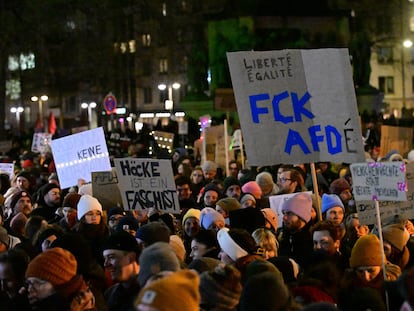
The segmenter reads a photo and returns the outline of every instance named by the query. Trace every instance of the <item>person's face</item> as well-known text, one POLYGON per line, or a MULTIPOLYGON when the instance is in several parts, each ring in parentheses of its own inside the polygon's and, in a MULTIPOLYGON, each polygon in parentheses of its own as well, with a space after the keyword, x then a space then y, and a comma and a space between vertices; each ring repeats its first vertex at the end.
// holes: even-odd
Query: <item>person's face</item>
POLYGON ((109 228, 115 230, 121 218, 124 217, 123 215, 119 214, 113 214, 115 215, 111 215, 108 220, 108 224, 109 228))
POLYGON ((354 229, 358 238, 360 238, 360 237, 368 234, 369 230, 368 226, 365 225, 361 225, 359 219, 354 217, 350 223, 350 227, 354 229))
POLYGON ((300 229, 305 226, 305 222, 302 220, 295 214, 289 211, 285 211, 284 213, 283 211, 283 223, 285 227, 286 228, 291 231, 295 231, 300 229))
POLYGON ((107 249, 103 251, 104 262, 104 266, 110 274, 112 280, 118 282, 123 282, 129 280, 134 273, 134 268, 133 263, 135 259, 133 253, 120 250, 112 249, 107 249))
POLYGON ((221 262, 225 264, 232 264, 235 262, 222 250, 221 250, 218 256, 219 257, 221 262))
POLYGON ((55 293, 55 289, 53 285, 49 282, 35 277, 28 277, 30 278, 26 278, 26 283, 28 295, 29 303, 32 304, 37 303, 35 302, 41 301, 55 293))
POLYGON ((241 195, 241 187, 238 185, 232 185, 227 188, 226 193, 227 197, 235 198, 235 199, 239 200, 241 195))
POLYGON ((203 174, 202 170, 195 170, 192 172, 191 179, 193 184, 200 184, 198 183, 202 182, 203 178, 203 174))
POLYGON ((265 248, 262 257, 266 260, 270 258, 272 258, 276 256, 276 252, 273 249, 265 248))
POLYGON ((199 259, 205 255, 203 254, 206 254, 208 250, 206 245, 202 243, 197 242, 194 238, 191 242, 191 251, 190 256, 193 260, 198 259, 199 259))
POLYGON ((216 171, 212 170, 207 170, 209 171, 205 171, 204 174, 205 179, 209 180, 213 180, 214 179, 216 175, 216 171))
POLYGON ((172 157, 173 162, 177 162, 179 160, 180 156, 180 154, 176 152, 175 151, 172 157))
POLYGON ((216 205, 216 211, 223 215, 224 218, 227 218, 229 216, 227 212, 219 205, 216 205))
POLYGON ((180 175, 184 174, 184 167, 182 163, 180 163, 180 164, 177 168, 177 169, 178 174, 182 174, 180 175))
POLYGON ((206 229, 211 230, 215 230, 213 231, 218 232, 220 229, 225 227, 225 223, 223 221, 219 220, 218 220, 214 222, 206 229))
POLYGON ((344 218, 344 212, 342 208, 340 207, 331 207, 326 213, 326 220, 329 220, 336 224, 341 224, 344 218))
POLYGON ((320 231, 314 231, 313 236, 313 249, 316 251, 323 251, 330 255, 334 255, 337 251, 339 249, 339 245, 340 241, 334 241, 327 230, 324 230, 320 231))
POLYGON ((360 266, 355 269, 356 274, 360 281, 364 284, 368 284, 378 276, 381 270, 381 266, 360 266))
POLYGON ((20 176, 16 178, 16 186, 21 190, 28 190, 30 186, 30 184, 29 180, 24 177, 20 176))
POLYGON ((31 201, 29 197, 21 197, 17 202, 15 205, 14 209, 16 214, 20 212, 21 212, 26 216, 30 214, 32 210, 32 205, 31 201))
POLYGON ((60 205, 60 203, 61 193, 59 188, 52 188, 44 197, 45 203, 49 206, 56 206, 60 205))
POLYGON ((390 243, 384 240, 383 242, 384 246, 384 253, 387 259, 388 258, 389 258, 392 252, 392 247, 390 243))
POLYGON ((280 178, 280 190, 283 190, 284 193, 293 193, 295 190, 296 186, 296 182, 293 182, 291 179, 291 173, 288 171, 283 171, 280 178))
POLYGON ((16 296, 18 292, 20 285, 13 272, 11 268, 9 263, 4 262, 0 262, 0 292, 4 293, 10 298, 12 298, 16 296))
POLYGON ((352 198, 352 194, 350 190, 351 189, 347 189, 343 191, 339 195, 341 199, 344 204, 348 204, 348 203, 352 198))
POLYGON ((251 199, 246 199, 246 201, 245 199, 241 205, 242 210, 243 209, 246 208, 255 207, 255 202, 251 199))
POLYGON ((238 172, 238 168, 236 163, 231 163, 229 167, 229 171, 230 175, 236 177, 237 179, 238 172))
POLYGON ((218 200, 218 193, 216 191, 210 190, 206 192, 204 196, 204 202, 205 206, 215 206, 215 205, 218 200))
POLYGON ((184 184, 182 185, 177 185, 176 187, 177 195, 179 200, 189 199, 191 196, 191 189, 189 184, 184 184))
POLYGON ((187 236, 192 237, 194 237, 200 230, 200 225, 198 220, 194 217, 190 217, 188 218, 187 218, 184 224, 184 230, 187 236))
POLYGON ((76 224, 77 218, 77 210, 73 208, 69 207, 63 207, 63 209, 62 209, 64 217, 70 228, 71 227, 76 224))
POLYGON ((94 211, 89 211, 89 212, 85 214, 85 222, 88 224, 99 224, 101 221, 102 216, 100 211, 96 210, 92 210, 94 211))

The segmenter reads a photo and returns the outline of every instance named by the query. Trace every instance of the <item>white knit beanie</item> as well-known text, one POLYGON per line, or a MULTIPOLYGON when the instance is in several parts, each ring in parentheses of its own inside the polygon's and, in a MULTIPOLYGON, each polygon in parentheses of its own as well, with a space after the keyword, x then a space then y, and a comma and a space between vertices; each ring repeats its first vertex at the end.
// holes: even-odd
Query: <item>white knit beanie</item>
POLYGON ((82 195, 78 203, 77 208, 77 216, 79 221, 84 215, 90 211, 100 211, 102 214, 102 206, 96 198, 91 196, 87 194, 83 194, 85 195, 82 195))

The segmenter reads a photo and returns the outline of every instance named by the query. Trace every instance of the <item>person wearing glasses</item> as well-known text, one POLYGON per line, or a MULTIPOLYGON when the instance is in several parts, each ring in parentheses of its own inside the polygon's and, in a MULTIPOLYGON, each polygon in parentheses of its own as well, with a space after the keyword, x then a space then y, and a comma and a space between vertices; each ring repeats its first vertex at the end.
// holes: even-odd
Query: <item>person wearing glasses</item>
POLYGON ((279 190, 278 194, 287 194, 299 192, 306 191, 306 189, 304 185, 304 180, 300 172, 294 168, 290 168, 283 171, 280 175, 279 181, 280 183, 279 190))

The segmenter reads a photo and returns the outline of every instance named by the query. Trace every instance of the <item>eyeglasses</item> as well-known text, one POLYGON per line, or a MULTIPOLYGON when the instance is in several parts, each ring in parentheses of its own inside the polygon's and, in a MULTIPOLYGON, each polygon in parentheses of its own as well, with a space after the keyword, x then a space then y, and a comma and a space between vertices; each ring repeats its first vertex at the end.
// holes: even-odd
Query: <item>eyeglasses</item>
POLYGON ((53 191, 49 193, 52 195, 62 195, 60 194, 62 193, 53 191))
POLYGON ((26 288, 28 288, 30 287, 34 289, 38 289, 42 286, 48 283, 48 281, 39 279, 34 279, 30 280, 26 280, 25 285, 26 288))
POLYGON ((280 179, 281 182, 291 181, 293 179, 282 177, 280 179))

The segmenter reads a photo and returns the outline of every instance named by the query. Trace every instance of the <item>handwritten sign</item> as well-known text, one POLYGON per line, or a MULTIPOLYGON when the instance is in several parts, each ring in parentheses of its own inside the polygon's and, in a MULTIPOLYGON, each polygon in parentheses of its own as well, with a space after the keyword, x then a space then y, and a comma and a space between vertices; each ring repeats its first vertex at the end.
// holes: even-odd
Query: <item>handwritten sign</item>
POLYGON ((0 163, 0 173, 7 173, 5 174, 9 175, 9 179, 12 180, 14 176, 14 163, 0 163))
MULTIPOLYGON (((414 163, 410 163, 406 165, 406 179, 408 188, 407 195, 407 201, 382 201, 378 202, 379 204, 380 214, 382 223, 386 224, 391 222, 397 214, 401 219, 414 219, 414 163)), ((369 225, 370 224, 374 224, 377 222, 376 218, 375 203, 371 200, 367 201, 356 201, 356 209, 361 223, 369 225)))
POLYGON ((104 134, 102 127, 98 128, 71 135, 51 141, 52 152, 56 164, 56 168, 60 183, 62 188, 70 187, 77 184, 78 179, 81 178, 87 182, 91 182, 91 172, 106 171, 111 170, 110 161, 104 134))
POLYGON ((319 49, 317 50, 288 50, 257 52, 253 51, 227 53, 231 76, 248 160, 251 165, 271 165, 281 163, 291 164, 324 161, 353 163, 364 161, 363 146, 348 49, 319 49))
POLYGON ((405 175, 406 171, 406 165, 402 162, 374 162, 368 163, 357 163, 351 164, 350 168, 352 176, 353 186, 353 192, 355 200, 392 201, 405 201, 406 199, 407 184, 405 175))
MULTIPOLYGON (((269 199, 270 208, 278 215, 278 227, 282 227, 283 223, 283 214, 281 209, 284 202, 289 199, 293 196, 297 194, 298 193, 290 193, 292 194, 287 194, 270 196, 269 199)), ((305 191, 310 195, 312 195, 312 191, 305 191)))
POLYGON ((180 212, 179 204, 170 160, 145 159, 141 158, 120 158, 114 160, 115 167, 117 172, 123 205, 125 210, 143 210, 151 208, 165 212, 179 214, 180 212))
POLYGON ((50 142, 52 141, 52 134, 48 133, 34 133, 32 142, 31 151, 36 152, 42 153, 43 152, 50 146, 50 142))
POLYGON ((92 192, 102 205, 102 207, 106 210, 116 206, 122 206, 122 200, 120 192, 118 185, 118 180, 115 169, 113 169, 110 171, 92 172, 92 192))

